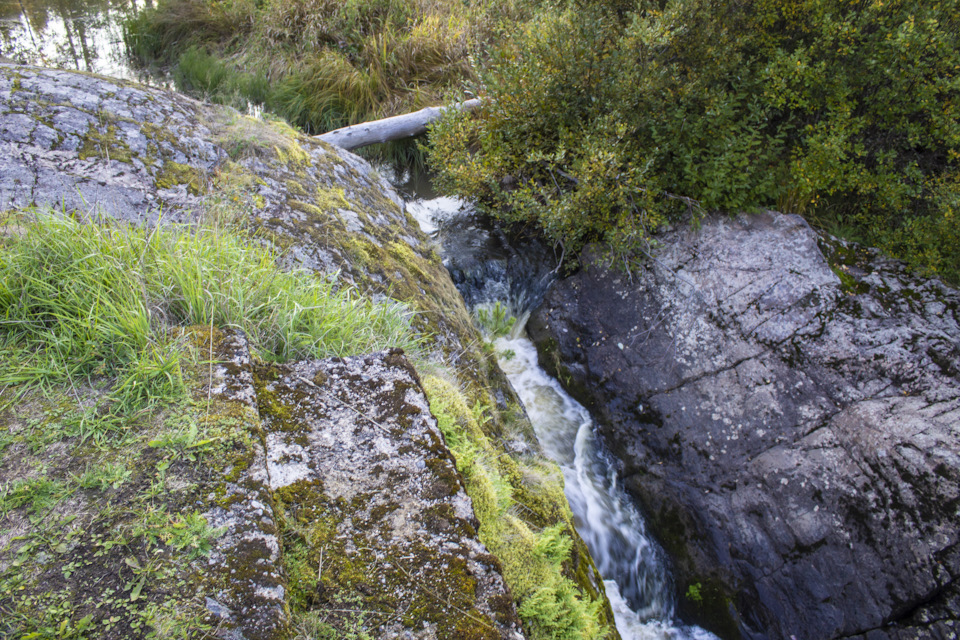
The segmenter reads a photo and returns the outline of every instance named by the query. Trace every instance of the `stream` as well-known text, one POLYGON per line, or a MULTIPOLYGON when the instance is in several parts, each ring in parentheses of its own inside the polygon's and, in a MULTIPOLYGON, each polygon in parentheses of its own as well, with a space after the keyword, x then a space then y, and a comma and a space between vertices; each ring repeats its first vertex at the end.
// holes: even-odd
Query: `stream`
POLYGON ((503 237, 457 199, 436 197, 425 184, 398 184, 399 189, 408 194, 408 209, 424 230, 438 241, 443 259, 465 301, 474 310, 500 303, 519 319, 510 335, 494 341, 500 365, 524 404, 544 452, 563 469, 566 493, 578 531, 587 545, 604 580, 605 589, 614 611, 616 626, 624 640, 713 640, 716 636, 698 627, 682 625, 674 616, 674 589, 663 550, 648 536, 642 516, 618 482, 616 465, 600 445, 589 412, 563 390, 559 382, 539 367, 536 349, 522 328, 530 310, 537 305, 553 277, 551 256, 535 243, 512 248, 503 237))

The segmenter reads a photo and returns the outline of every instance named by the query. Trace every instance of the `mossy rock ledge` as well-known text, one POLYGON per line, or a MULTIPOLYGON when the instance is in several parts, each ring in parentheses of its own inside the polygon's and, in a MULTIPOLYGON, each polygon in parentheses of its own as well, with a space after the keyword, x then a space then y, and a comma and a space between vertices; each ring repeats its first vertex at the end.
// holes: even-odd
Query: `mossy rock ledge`
MULTIPOLYGON (((136 637, 506 639, 533 637, 523 626, 501 562, 481 541, 485 535, 414 366, 398 351, 277 364, 258 359, 242 330, 218 326, 165 327, 184 351, 186 398, 115 420, 102 409, 115 381, 102 376, 39 388, 8 386, 0 390, 0 637, 129 638, 136 637)), ((0 63, 0 239, 15 239, 25 216, 45 207, 96 224, 180 224, 225 227, 272 251, 283 268, 303 269, 374 299, 397 299, 415 312, 413 325, 425 338, 421 359, 470 410, 446 419, 478 425, 504 467, 537 468, 546 463, 521 404, 483 342, 432 243, 404 210, 403 202, 368 162, 301 134, 281 122, 254 118, 166 91, 88 74, 0 63)), ((558 524, 575 543, 563 570, 585 600, 599 602, 603 637, 618 638, 599 575, 573 527, 569 506, 535 477, 517 473, 512 491, 536 507, 525 516, 535 532, 558 524)))

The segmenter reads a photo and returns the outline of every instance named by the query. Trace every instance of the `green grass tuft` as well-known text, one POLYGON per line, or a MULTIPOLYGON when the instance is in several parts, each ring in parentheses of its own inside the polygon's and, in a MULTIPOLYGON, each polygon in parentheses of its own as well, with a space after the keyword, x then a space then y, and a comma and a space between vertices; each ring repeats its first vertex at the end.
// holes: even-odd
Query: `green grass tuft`
POLYGON ((333 278, 323 279, 305 271, 281 271, 269 253, 224 230, 167 226, 148 230, 109 224, 85 224, 69 217, 40 213, 7 238, 0 251, 0 351, 8 365, 0 374, 0 385, 70 382, 104 376, 115 379, 110 396, 125 412, 183 393, 180 359, 186 350, 178 342, 176 327, 195 325, 240 328, 246 332, 255 355, 270 360, 352 355, 396 346, 416 352, 419 343, 410 326, 410 314, 397 302, 374 303, 350 289, 340 289, 333 278))

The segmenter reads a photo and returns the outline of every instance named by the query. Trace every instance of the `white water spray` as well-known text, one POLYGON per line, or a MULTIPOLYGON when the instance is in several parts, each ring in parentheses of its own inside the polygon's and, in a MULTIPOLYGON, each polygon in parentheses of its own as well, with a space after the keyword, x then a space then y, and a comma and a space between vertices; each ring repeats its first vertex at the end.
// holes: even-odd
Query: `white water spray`
POLYGON ((648 537, 643 519, 618 483, 614 467, 599 446, 589 413, 563 390, 559 383, 539 367, 536 348, 519 328, 515 335, 495 341, 498 353, 514 355, 507 358, 501 357, 500 364, 523 402, 539 439, 547 455, 560 465, 565 478, 565 492, 573 512, 578 532, 586 543, 604 580, 605 589, 614 611, 616 626, 624 640, 703 640, 714 639, 713 635, 697 627, 677 626, 673 619, 672 589, 662 552, 648 537))

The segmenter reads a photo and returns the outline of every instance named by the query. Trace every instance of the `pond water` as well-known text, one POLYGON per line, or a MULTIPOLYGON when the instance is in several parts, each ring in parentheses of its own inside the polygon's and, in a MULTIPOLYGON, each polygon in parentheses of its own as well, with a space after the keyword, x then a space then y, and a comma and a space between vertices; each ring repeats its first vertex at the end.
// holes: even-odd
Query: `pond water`
POLYGON ((146 7, 152 6, 154 0, 0 0, 0 57, 19 63, 84 71, 156 85, 165 83, 132 66, 127 58, 122 37, 122 20, 127 16, 146 7))

